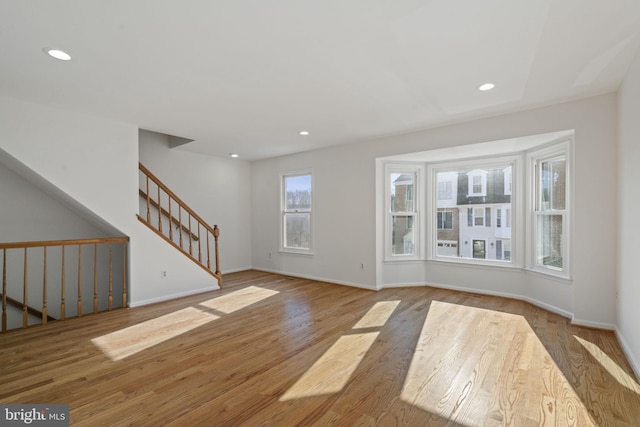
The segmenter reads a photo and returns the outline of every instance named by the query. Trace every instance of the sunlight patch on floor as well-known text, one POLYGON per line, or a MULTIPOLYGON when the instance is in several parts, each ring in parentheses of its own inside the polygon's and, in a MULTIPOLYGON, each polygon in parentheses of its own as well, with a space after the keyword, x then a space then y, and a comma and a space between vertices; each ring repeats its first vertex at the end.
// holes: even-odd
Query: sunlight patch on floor
POLYGON ((352 329, 360 329, 376 327, 382 327, 393 313, 399 304, 400 300, 396 300, 392 301, 385 301, 377 302, 360 320, 352 329))
POLYGON ((575 335, 574 338, 599 362, 603 368, 607 370, 612 377, 615 378, 618 383, 632 391, 640 395, 640 385, 636 382, 634 378, 625 371, 605 353, 595 344, 575 335))
POLYGON ((379 334, 378 332, 361 333, 341 336, 287 392, 279 400, 284 401, 306 397, 324 395, 338 392, 342 390, 379 334))
POLYGON ((97 346, 109 357, 114 361, 118 361, 154 346, 219 318, 219 316, 191 307, 187 308, 123 329, 92 339, 93 344, 97 346))
POLYGON ((580 399, 526 320, 520 315, 436 301, 432 301, 414 352, 401 394, 401 400, 442 417, 472 427, 485 425, 489 422, 510 425, 576 425, 578 419, 584 426, 595 425, 580 399), (527 407, 526 411, 513 411, 514 406, 527 407), (473 331, 474 339, 469 339, 468 330, 473 331), (527 399, 527 405, 513 403, 527 399), (467 336, 460 336, 460 331, 467 331, 467 336))
POLYGON ((253 286, 248 287, 207 301, 205 301, 199 304, 226 314, 232 313, 274 295, 278 294, 280 292, 264 288, 253 286))

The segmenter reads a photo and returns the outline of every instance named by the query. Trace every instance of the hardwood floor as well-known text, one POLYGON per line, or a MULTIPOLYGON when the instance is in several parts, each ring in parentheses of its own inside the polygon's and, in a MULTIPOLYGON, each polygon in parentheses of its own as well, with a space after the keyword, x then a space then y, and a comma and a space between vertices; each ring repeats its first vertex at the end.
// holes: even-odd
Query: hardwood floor
POLYGON ((211 426, 267 425, 414 426, 640 426, 640 387, 625 359, 613 333, 571 326, 568 320, 520 301, 428 288, 391 289, 375 292, 254 271, 226 275, 222 290, 144 307, 110 312, 0 335, 0 403, 69 403, 72 426, 128 425, 211 426))

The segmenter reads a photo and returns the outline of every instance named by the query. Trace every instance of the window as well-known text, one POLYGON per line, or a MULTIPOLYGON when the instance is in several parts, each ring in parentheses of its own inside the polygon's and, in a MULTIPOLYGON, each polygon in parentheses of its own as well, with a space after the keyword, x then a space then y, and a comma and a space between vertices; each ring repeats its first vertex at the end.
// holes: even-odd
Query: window
POLYGON ((293 252, 310 253, 312 246, 312 178, 311 173, 307 172, 299 173, 286 174, 282 176, 282 236, 281 249, 284 251, 293 252))
POLYGON ((453 212, 449 211, 442 211, 444 212, 439 212, 437 213, 438 219, 437 217, 438 224, 437 226, 439 230, 443 230, 445 229, 449 230, 453 228, 453 212))
POLYGON ((511 208, 496 208, 496 228, 511 228, 511 208))
POLYGON ((452 198, 452 189, 453 183, 450 181, 445 181, 441 182, 438 182, 438 200, 451 200, 452 198))
POLYGON ((567 258, 566 251, 568 229, 567 225, 568 217, 567 178, 567 156, 565 151, 557 153, 542 153, 531 157, 534 180, 534 186, 535 202, 533 208, 533 236, 535 243, 533 262, 534 268, 542 269, 567 275, 566 262, 567 258))
POLYGON ((486 196, 487 178, 487 171, 483 170, 474 170, 467 173, 468 177, 468 196, 486 196))
POLYGON ((517 171, 523 157, 521 153, 519 156, 504 156, 489 160, 464 160, 454 163, 429 165, 429 176, 433 176, 437 182, 431 184, 433 205, 428 209, 432 216, 430 222, 436 242, 432 237, 429 245, 431 258, 460 262, 492 263, 502 265, 506 262, 513 264, 511 253, 505 257, 503 242, 498 252, 496 249, 496 240, 511 240, 511 230, 507 228, 510 224, 510 214, 512 206, 512 194, 504 194, 504 170, 517 171), (451 189, 453 200, 440 200, 441 195, 446 187, 445 182, 458 186, 451 189), (456 242, 455 250, 444 251, 444 246, 439 245, 445 241, 456 242))
POLYGON ((420 250, 419 219, 419 179, 422 166, 402 165, 397 166, 387 165, 386 170, 386 208, 387 212, 386 239, 386 260, 395 260, 418 259, 420 250))
MULTIPOLYGON (((379 240, 385 261, 400 260, 422 260, 521 268, 569 279, 571 212, 571 131, 563 131, 561 135, 555 135, 542 145, 533 139, 518 152, 513 152, 512 140, 502 148, 496 141, 496 146, 504 150, 493 149, 483 155, 484 143, 467 150, 477 157, 459 159, 461 149, 457 147, 444 153, 439 149, 432 152, 416 153, 416 162, 398 161, 396 156, 384 162, 384 180, 380 170, 377 205, 384 216, 385 238, 379 240)), ((382 216, 378 224, 383 225, 382 216)))
POLYGON ((504 194, 507 195, 511 195, 512 187, 512 168, 511 166, 504 169, 504 194))
POLYGON ((391 204, 392 235, 391 239, 392 243, 392 255, 411 255, 415 254, 416 231, 414 226, 416 213, 413 195, 416 178, 416 173, 391 173, 391 186, 390 190, 391 204))

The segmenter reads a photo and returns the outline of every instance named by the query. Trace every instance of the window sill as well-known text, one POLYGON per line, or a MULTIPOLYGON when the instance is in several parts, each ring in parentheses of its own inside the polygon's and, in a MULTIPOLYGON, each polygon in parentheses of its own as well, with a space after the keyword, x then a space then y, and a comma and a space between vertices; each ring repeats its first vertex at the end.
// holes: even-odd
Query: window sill
POLYGON ((314 252, 310 250, 306 250, 300 249, 301 250, 291 249, 281 249, 277 252, 284 254, 303 255, 309 256, 313 256, 314 252))
POLYGON ((501 270, 522 270, 524 267, 510 263, 484 262, 475 262, 470 260, 462 259, 453 259, 435 258, 427 260, 428 263, 438 264, 445 265, 453 265, 462 267, 467 268, 480 268, 484 269, 501 270))

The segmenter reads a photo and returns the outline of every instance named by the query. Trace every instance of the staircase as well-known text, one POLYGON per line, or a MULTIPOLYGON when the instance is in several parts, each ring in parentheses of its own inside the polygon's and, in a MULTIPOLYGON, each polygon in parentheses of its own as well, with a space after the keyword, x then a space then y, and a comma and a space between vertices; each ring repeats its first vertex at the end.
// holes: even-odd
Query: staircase
POLYGON ((211 227, 172 191, 144 166, 139 162, 139 184, 140 212, 137 217, 145 225, 216 279, 220 286, 222 279, 219 264, 218 240, 220 231, 217 225, 211 227))
MULTIPOLYGON (((0 272, 2 280, 0 295, 2 314, 1 334, 14 329, 46 324, 54 321, 127 307, 127 286, 128 270, 127 263, 128 237, 111 237, 107 238, 0 243, 0 272)), ((137 216, 141 222, 216 279, 219 286, 222 280, 218 251, 218 242, 220 231, 217 225, 210 226, 143 165, 139 164, 140 185, 139 190, 140 210, 137 216)))

